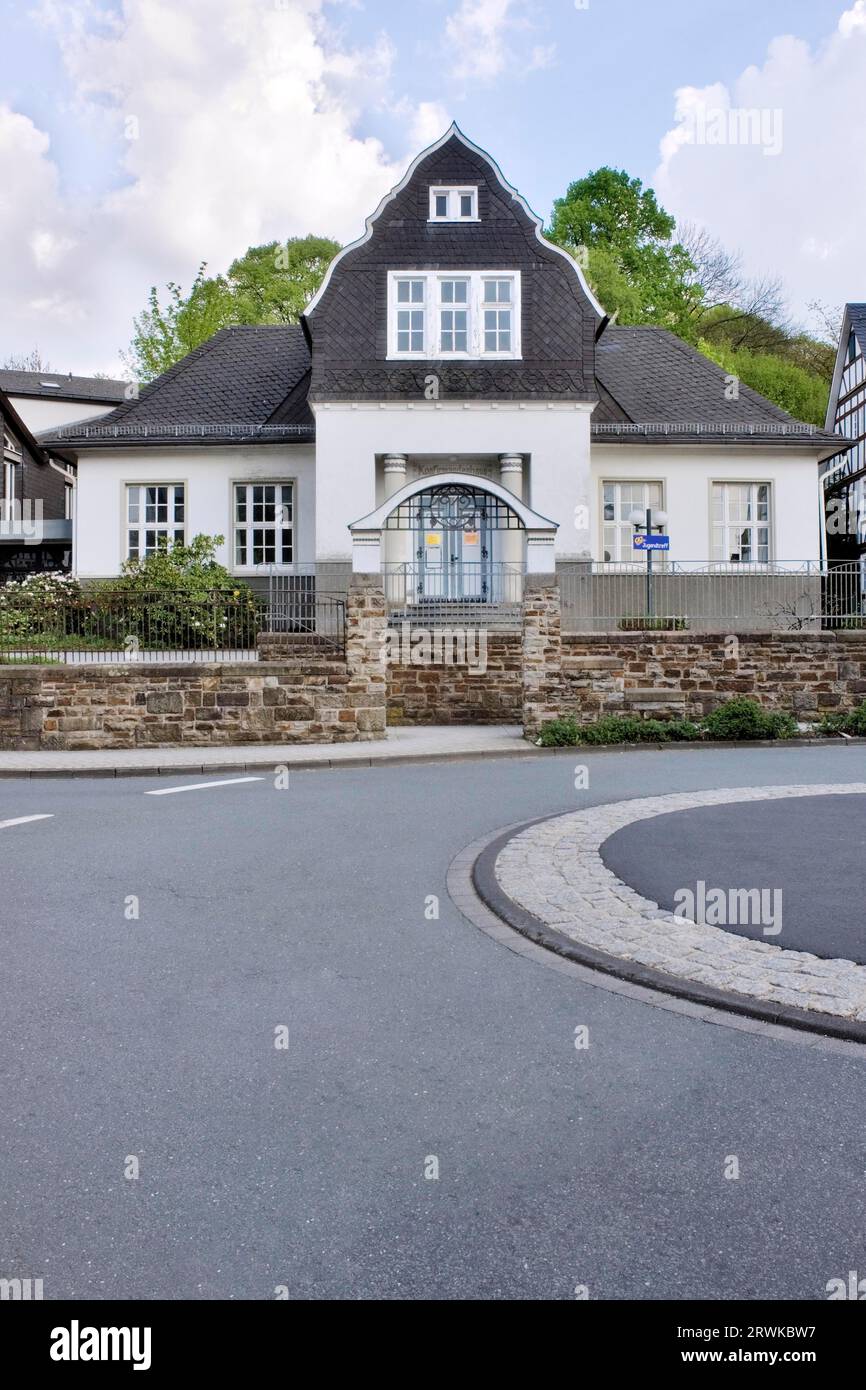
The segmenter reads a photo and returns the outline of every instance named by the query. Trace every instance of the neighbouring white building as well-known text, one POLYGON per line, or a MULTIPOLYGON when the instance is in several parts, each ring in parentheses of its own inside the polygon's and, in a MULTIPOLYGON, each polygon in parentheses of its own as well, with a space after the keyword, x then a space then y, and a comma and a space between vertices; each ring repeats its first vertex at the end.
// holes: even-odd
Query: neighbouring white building
POLYGON ((98 419, 59 426, 42 435, 78 458, 74 566, 81 578, 115 576, 126 559, 199 533, 224 535, 221 559, 236 575, 255 580, 269 573, 312 574, 323 589, 344 589, 351 571, 385 571, 391 597, 496 600, 513 591, 524 569, 541 573, 587 561, 645 563, 632 549, 632 515, 649 507, 667 515, 671 559, 697 565, 752 566, 819 559, 819 464, 839 450, 838 436, 792 419, 664 329, 612 325, 572 257, 543 238, 540 222, 486 154, 454 127, 419 156, 369 219, 364 234, 337 256, 299 325, 224 329, 132 399, 98 419))

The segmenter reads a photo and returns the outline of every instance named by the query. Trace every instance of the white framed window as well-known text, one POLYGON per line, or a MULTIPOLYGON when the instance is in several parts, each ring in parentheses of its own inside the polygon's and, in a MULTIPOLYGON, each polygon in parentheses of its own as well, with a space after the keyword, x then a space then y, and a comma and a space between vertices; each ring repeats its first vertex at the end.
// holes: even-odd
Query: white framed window
POLYGON ((634 527, 628 519, 631 512, 637 510, 645 512, 647 508, 658 510, 663 509, 663 485, 661 481, 610 481, 602 482, 603 521, 602 528, 603 560, 610 562, 642 562, 642 557, 634 552, 633 545, 634 527))
POLYGON ((712 487, 712 558, 715 563, 769 564, 771 557, 772 518, 771 513, 771 486, 768 482, 759 483, 713 482, 712 487))
POLYGON ((185 488, 183 484, 162 484, 127 485, 127 524, 126 551, 128 559, 143 559, 161 549, 185 543, 185 488))
POLYGON ((438 282, 439 294, 439 353, 443 355, 458 353, 467 354, 469 347, 469 309, 470 281, 464 277, 440 278, 438 282))
POLYGON ((512 300, 513 286, 511 278, 485 278, 483 282, 483 340, 485 355, 510 355, 512 338, 512 323, 513 307, 512 300))
POLYGON ((294 484, 289 481, 233 483, 233 555, 235 569, 250 569, 264 564, 285 565, 292 563, 294 552, 294 484))
POLYGON ((519 359, 521 355, 521 277, 518 271, 464 271, 444 269, 440 271, 388 272, 388 359, 422 357, 431 360, 441 357, 471 359, 498 358, 519 359))
POLYGON ((395 339, 397 352, 401 355, 424 355, 426 351, 427 328, 426 319, 426 281, 424 277, 397 277, 395 283, 396 307, 396 330, 395 339))
POLYGON ((444 186, 430 185, 429 220, 439 222, 478 222, 478 186, 444 186))

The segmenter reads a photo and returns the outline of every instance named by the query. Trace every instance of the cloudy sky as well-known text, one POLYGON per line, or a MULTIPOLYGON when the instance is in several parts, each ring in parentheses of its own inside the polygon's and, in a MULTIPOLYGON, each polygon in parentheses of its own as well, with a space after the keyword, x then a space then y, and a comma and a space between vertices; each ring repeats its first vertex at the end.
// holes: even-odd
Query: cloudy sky
POLYGON ((119 357, 150 286, 172 279, 188 285, 202 259, 216 272, 254 243, 313 231, 349 241, 415 153, 456 119, 468 135, 495 155, 506 175, 544 218, 569 182, 602 163, 620 166, 655 186, 662 201, 678 217, 704 226, 743 254, 750 270, 782 275, 794 315, 806 322, 808 302, 866 299, 866 121, 866 0, 489 0, 0 0, 0 359, 38 347, 56 370, 120 372, 119 357), (737 113, 760 111, 759 124, 737 113))

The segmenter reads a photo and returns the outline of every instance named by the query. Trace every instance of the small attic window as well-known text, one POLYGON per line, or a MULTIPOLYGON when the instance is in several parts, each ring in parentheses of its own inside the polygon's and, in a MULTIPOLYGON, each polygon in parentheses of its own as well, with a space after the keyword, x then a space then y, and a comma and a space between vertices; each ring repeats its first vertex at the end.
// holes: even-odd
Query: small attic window
POLYGON ((478 222, 478 187, 446 187, 434 185, 430 187, 430 199, 429 220, 437 222, 478 222))
POLYGON ((47 381, 40 381, 39 385, 43 387, 55 389, 60 389, 60 383, 47 381))

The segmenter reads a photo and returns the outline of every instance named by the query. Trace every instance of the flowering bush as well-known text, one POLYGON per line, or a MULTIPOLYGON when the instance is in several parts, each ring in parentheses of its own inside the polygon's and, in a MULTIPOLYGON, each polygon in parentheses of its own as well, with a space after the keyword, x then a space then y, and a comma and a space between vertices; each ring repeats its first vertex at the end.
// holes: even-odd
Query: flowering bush
POLYGON ((7 643, 60 634, 64 628, 64 615, 69 605, 80 601, 81 591, 78 581, 68 573, 52 572, 31 574, 21 579, 10 580, 0 587, 0 642, 7 643))

